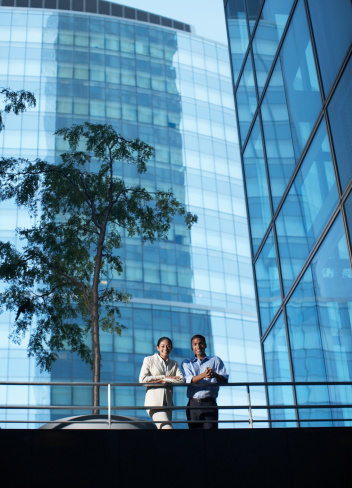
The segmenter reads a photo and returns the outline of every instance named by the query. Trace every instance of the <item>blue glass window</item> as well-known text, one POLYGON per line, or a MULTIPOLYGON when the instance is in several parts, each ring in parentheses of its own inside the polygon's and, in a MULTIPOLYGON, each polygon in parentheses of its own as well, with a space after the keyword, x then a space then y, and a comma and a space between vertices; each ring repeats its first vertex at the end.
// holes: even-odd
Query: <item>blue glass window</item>
POLYGON ((350 242, 352 242, 352 194, 351 192, 345 204, 345 209, 348 225, 349 232, 350 238, 350 242))
POLYGON ((299 0, 289 28, 280 54, 280 58, 284 83, 289 116, 296 160, 299 158, 314 125, 321 107, 321 100, 316 71, 303 0, 299 0))
POLYGON ((352 167, 351 158, 352 150, 351 146, 352 132, 352 59, 351 57, 329 105, 328 110, 333 141, 342 191, 343 192, 346 188, 352 176, 352 167))
MULTIPOLYGON (((351 381, 352 375, 352 277, 345 236, 341 216, 339 215, 286 307, 289 329, 293 367, 296 381, 351 381)), ((316 387, 297 387, 297 399, 299 403, 305 403, 326 402, 330 404, 336 402, 351 403, 352 397, 351 387, 340 386, 316 387)), ((313 409, 300 412, 300 417, 315 418, 324 416, 328 419, 332 417, 351 417, 351 411, 345 410, 320 410, 315 413, 313 409)))
POLYGON ((228 26, 228 31, 231 50, 232 65, 234 78, 235 83, 236 83, 248 45, 248 33, 246 20, 244 0, 229 0, 226 9, 226 14, 228 26))
POLYGON ((241 140, 243 146, 246 137, 257 106, 257 100, 255 90, 254 80, 251 57, 249 54, 246 62, 236 94, 237 107, 239 120, 241 140))
POLYGON ((352 5, 350 0, 340 0, 336 2, 329 0, 308 0, 309 7, 313 28, 320 68, 325 94, 328 94, 333 82, 352 41, 352 5))
MULTIPOLYGON (((295 381, 327 381, 325 371, 324 358, 319 326, 318 317, 314 294, 314 289, 311 269, 309 268, 305 274, 286 307, 287 317, 289 329, 291 352, 295 381)), ((328 402, 328 386, 296 386, 297 404, 311 405, 328 402)), ((322 409, 300 410, 300 418, 305 419, 330 418, 330 414, 329 410, 323 411, 322 409)), ((301 425, 308 426, 314 426, 314 424, 305 422, 301 425)))
POLYGON ((260 317, 262 333, 264 333, 275 314, 280 304, 281 300, 279 277, 274 240, 273 235, 273 231, 271 231, 261 252, 255 264, 255 269, 259 302, 260 317))
POLYGON ((0 25, 2 26, 6 26, 11 25, 11 12, 5 12, 7 11, 1 13, 3 14, 0 17, 0 25))
POLYGON ((252 32, 262 3, 262 0, 246 0, 247 12, 250 30, 252 32))
POLYGON ((105 21, 104 30, 106 34, 111 34, 117 36, 119 36, 120 30, 120 23, 116 22, 113 22, 105 18, 105 21))
POLYGON ((261 110, 269 175, 273 206, 276 209, 286 188, 295 166, 295 158, 288 109, 286 103, 286 99, 285 90, 280 60, 278 59, 263 101, 261 106, 261 110))
MULTIPOLYGON (((283 315, 281 314, 274 326, 265 340, 264 345, 264 349, 266 376, 268 382, 292 382, 290 370, 287 343, 283 315)), ((294 405, 293 390, 291 386, 268 386, 269 403, 271 406, 276 405, 294 405)), ((271 419, 276 420, 295 419, 295 414, 294 409, 280 410, 271 409, 271 419)), ((271 424, 275 427, 295 427, 295 422, 282 422, 271 424)))
POLYGON ((285 201, 276 221, 276 226, 283 282, 285 293, 289 290, 290 286, 302 267, 317 239, 321 233, 337 203, 338 199, 334 173, 326 130, 324 121, 322 121, 313 141, 285 201))
POLYGON ((254 36, 253 45, 254 60, 256 71, 259 94, 260 95, 265 83, 275 55, 280 40, 284 29, 292 6, 293 0, 266 0, 263 7, 258 25, 254 36))
POLYGON ((351 381, 352 375, 352 276, 346 241, 341 217, 339 215, 312 262, 312 273, 323 347, 325 354, 325 365, 328 377, 332 381, 351 381))
POLYGON ((251 232, 252 238, 253 254, 255 254, 271 220, 271 215, 266 174, 262 142, 258 119, 253 128, 243 156, 248 205, 249 211, 251 232))

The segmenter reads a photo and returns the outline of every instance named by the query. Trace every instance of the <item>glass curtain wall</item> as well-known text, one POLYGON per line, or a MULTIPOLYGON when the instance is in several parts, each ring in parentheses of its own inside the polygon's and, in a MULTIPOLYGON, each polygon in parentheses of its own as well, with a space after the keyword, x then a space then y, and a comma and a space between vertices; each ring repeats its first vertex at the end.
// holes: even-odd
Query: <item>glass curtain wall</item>
MULTIPOLYGON (((219 355, 228 367, 231 381, 263 381, 263 374, 244 195, 228 49, 224 46, 196 36, 184 29, 173 29, 150 23, 103 15, 42 9, 9 8, 2 6, 0 10, 0 85, 34 91, 39 106, 20 117, 8 117, 0 140, 2 155, 54 160, 67 147, 52 135, 56 129, 87 121, 110 124, 125 137, 138 137, 155 147, 155 155, 142 182, 150 190, 172 188, 177 197, 199 216, 199 221, 190 232, 176 219, 167 241, 141 246, 139 239, 125 238, 121 256, 125 267, 122 275, 108 277, 116 286, 132 294, 133 302, 122 309, 122 323, 128 326, 118 338, 102 332, 102 382, 137 382, 143 358, 156 352, 156 342, 160 336, 170 336, 174 343, 173 358, 179 361, 191 356, 190 337, 198 332, 208 338, 208 353, 219 355)), ((30 373, 19 367, 19 357, 28 362, 24 343, 20 348, 7 340, 13 318, 4 314, 0 316, 4 340, 1 344, 4 368, 0 368, 1 378, 23 380, 41 378, 33 360, 30 373)), ((62 352, 49 377, 56 381, 92 381, 90 368, 67 352, 62 352)), ((53 405, 91 405, 90 387, 71 388, 62 386, 51 388, 44 400, 53 405)), ((2 217, 0 228, 3 239, 14 240, 13 231, 16 226, 26 225, 26 215, 9 202, 1 206, 2 217)), ((112 391, 112 403, 117 406, 143 406, 144 388, 123 387, 112 391)), ((222 388, 219 404, 228 405, 248 402, 245 389, 222 388)), ((221 411, 221 420, 242 420, 241 426, 248 426, 248 413, 246 409, 235 414, 228 410, 221 411)), ((136 184, 140 176, 127 164, 121 174, 127 183, 136 184)), ((181 406, 187 403, 185 389, 175 388, 175 404, 181 406)), ((52 411, 52 419, 88 412, 67 410, 52 411)), ((7 396, 2 403, 16 403, 21 394, 20 390, 8 386, 14 397, 7 396)), ((261 404, 266 401, 263 389, 253 389, 253 399, 261 404)), ((119 411, 124 414, 147 417, 144 411, 119 411)), ((173 418, 185 420, 185 411, 178 411, 173 418)), ((265 413, 259 412, 256 418, 266 420, 265 413)), ((102 392, 102 405, 106 404, 106 392, 102 392)))
MULTIPOLYGON (((233 71, 233 77, 251 242, 253 267, 255 274, 257 306, 260 318, 261 339, 267 381, 352 381, 351 330, 352 321, 351 228, 352 154, 351 150, 352 130, 352 45, 352 3, 348 0, 333 2, 326 0, 224 0, 233 71)), ((331 407, 335 402, 351 402, 351 387, 302 386, 293 390, 289 387, 277 387, 267 390, 271 405, 297 405, 297 409, 288 409, 280 413, 273 409, 271 414, 274 426, 350 425, 351 412, 331 407), (327 409, 313 409, 316 403, 327 404, 327 409), (309 407, 300 410, 299 405, 309 407)))

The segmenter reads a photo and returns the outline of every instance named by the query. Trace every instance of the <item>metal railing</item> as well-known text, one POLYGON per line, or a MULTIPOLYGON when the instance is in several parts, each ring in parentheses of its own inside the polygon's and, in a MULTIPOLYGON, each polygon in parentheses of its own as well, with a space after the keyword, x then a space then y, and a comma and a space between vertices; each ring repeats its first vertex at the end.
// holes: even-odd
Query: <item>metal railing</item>
MULTIPOLYGON (((251 428, 256 424, 266 427, 278 426, 280 424, 293 424, 297 427, 309 424, 322 423, 334 425, 341 423, 345 425, 352 421, 352 382, 347 380, 342 382, 248 382, 217 384, 208 383, 206 387, 235 388, 241 388, 246 390, 247 402, 234 405, 219 405, 215 407, 220 411, 229 410, 234 412, 246 410, 248 414, 247 420, 234 418, 229 420, 221 419, 212 422, 227 424, 245 424, 251 428), (290 404, 261 404, 253 403, 250 389, 263 387, 262 393, 276 387, 291 387, 292 391, 300 387, 333 387, 338 388, 345 387, 341 392, 341 397, 350 398, 351 401, 332 401, 320 403, 290 404), (327 416, 320 418, 316 418, 316 411, 326 410, 327 416), (304 417, 303 412, 311 410, 315 411, 314 417, 304 417), (256 418, 256 412, 266 412, 265 417, 256 418), (292 417, 287 417, 286 412, 293 412, 292 417), (277 415, 284 417, 277 419, 277 415)), ((46 404, 42 405, 0 404, 0 424, 29 424, 72 423, 73 421, 68 421, 46 419, 34 420, 8 419, 4 418, 4 412, 16 410, 29 412, 35 410, 58 411, 63 410, 80 411, 99 411, 99 414, 106 413, 104 420, 109 426, 124 421, 114 419, 111 412, 128 411, 144 411, 148 409, 155 409, 155 405, 148 406, 142 405, 112 405, 111 389, 116 388, 131 387, 140 388, 152 385, 148 383, 105 383, 83 382, 27 382, 1 381, 0 386, 0 403, 2 387, 25 386, 47 386, 51 387, 68 386, 73 388, 80 387, 91 387, 98 386, 101 390, 107 388, 107 396, 100 406, 86 405, 58 405, 46 404)), ((195 408, 200 409, 206 409, 210 407, 191 407, 184 405, 182 406, 162 406, 163 410, 177 411, 195 408)), ((186 388, 190 385, 184 383, 174 383, 167 385, 176 388, 186 388)), ((128 423, 153 423, 152 420, 131 419, 128 423)), ((188 420, 172 420, 172 424, 187 424, 188 420)), ((152 388, 164 388, 166 384, 153 384, 152 388)), ((196 388, 203 388, 204 384, 191 384, 196 388)), ((97 420, 92 420, 91 423, 97 423, 97 420)), ((100 418, 99 423, 103 422, 100 418)))

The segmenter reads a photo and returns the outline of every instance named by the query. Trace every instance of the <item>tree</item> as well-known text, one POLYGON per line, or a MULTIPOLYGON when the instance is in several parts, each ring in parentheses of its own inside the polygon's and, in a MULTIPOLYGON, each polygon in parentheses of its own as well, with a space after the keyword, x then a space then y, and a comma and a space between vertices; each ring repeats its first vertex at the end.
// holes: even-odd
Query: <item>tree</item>
MULTIPOLYGON (((8 88, 0 88, 0 94, 4 96, 5 109, 4 110, 6 114, 12 112, 17 115, 24 112, 29 108, 36 106, 36 99, 33 93, 24 90, 14 91, 8 88)), ((2 111, 0 109, 0 132, 5 128, 2 115, 2 111)))
MULTIPOLYGON (((147 162, 153 153, 152 147, 139 140, 129 140, 116 133, 111 126, 87 123, 58 130, 56 134, 68 142, 69 150, 61 155, 61 163, 54 164, 38 159, 33 162, 24 159, 2 158, 0 165, 0 201, 13 198, 19 206, 27 207, 33 220, 33 226, 16 230, 17 234, 24 242, 23 250, 17 250, 8 242, 0 242, 0 279, 5 280, 7 287, 0 295, 0 304, 17 313, 11 337, 16 342, 20 342, 32 325, 28 347, 28 356, 35 356, 41 369, 50 370, 60 350, 68 348, 78 353, 81 359, 93 365, 93 382, 99 382, 101 361, 99 335, 100 329, 119 334, 124 326, 118 321, 120 317, 119 302, 129 302, 129 295, 108 285, 103 285, 111 271, 119 273, 123 271, 122 262, 116 251, 122 247, 122 231, 129 236, 139 235, 142 242, 166 238, 176 213, 182 216, 188 228, 198 220, 175 197, 171 190, 151 192, 141 186, 128 186, 121 177, 121 165, 126 163, 135 164, 140 176, 147 171, 147 162), (86 344, 89 333, 92 339, 93 350, 86 344)), ((99 405, 99 387, 93 387, 93 406, 99 405)))

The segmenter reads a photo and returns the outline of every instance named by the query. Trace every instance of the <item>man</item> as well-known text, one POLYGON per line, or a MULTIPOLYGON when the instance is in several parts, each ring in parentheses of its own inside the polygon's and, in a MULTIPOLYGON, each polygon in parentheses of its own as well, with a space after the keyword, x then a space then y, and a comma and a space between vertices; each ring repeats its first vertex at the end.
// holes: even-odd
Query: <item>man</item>
POLYGON ((191 342, 191 346, 195 356, 182 362, 181 368, 185 378, 186 383, 190 384, 187 389, 187 395, 189 399, 187 406, 199 408, 186 409, 189 428, 218 429, 218 412, 216 400, 220 386, 209 386, 209 384, 224 383, 228 382, 228 374, 222 361, 218 356, 207 356, 205 352, 207 345, 204 336, 197 334, 192 337, 191 342), (191 384, 201 384, 202 386, 196 387, 191 384), (194 421, 204 421, 200 423, 194 423, 194 421))

